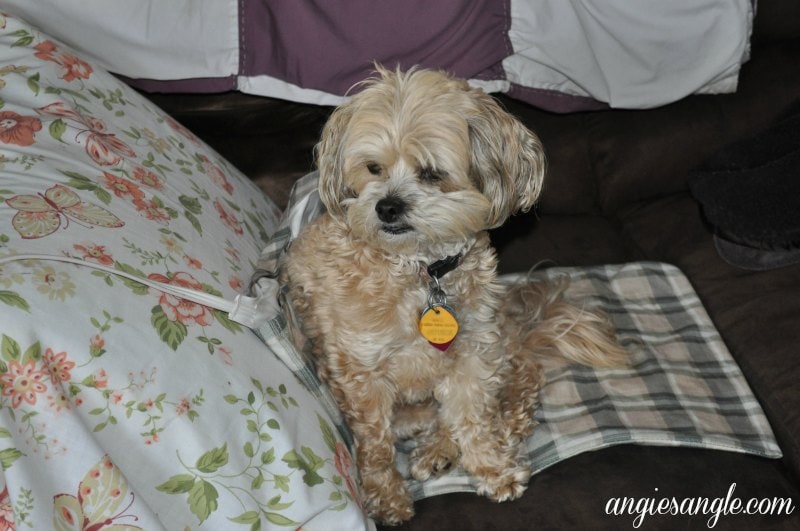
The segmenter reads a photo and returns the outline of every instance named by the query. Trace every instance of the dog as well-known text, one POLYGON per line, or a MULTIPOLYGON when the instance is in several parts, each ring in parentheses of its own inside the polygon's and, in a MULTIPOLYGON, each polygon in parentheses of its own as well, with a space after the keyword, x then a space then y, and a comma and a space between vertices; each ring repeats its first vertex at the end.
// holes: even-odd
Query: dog
POLYGON ((497 258, 486 230, 500 226, 511 214, 532 208, 542 189, 546 160, 540 140, 487 94, 446 73, 428 69, 388 70, 376 65, 376 75, 329 117, 316 149, 320 197, 327 211, 305 228, 291 246, 281 266, 282 281, 289 284, 288 299, 309 342, 319 376, 329 386, 353 434, 364 502, 370 516, 385 524, 398 524, 413 517, 413 502, 395 465, 395 440, 415 437, 410 468, 413 477, 423 481, 460 464, 475 480, 478 493, 498 502, 519 498, 532 475, 523 444, 535 425, 534 412, 543 378, 542 360, 559 358, 600 367, 624 364, 625 352, 615 340, 613 329, 604 315, 569 304, 560 297, 563 287, 530 281, 509 287, 496 279, 497 258))

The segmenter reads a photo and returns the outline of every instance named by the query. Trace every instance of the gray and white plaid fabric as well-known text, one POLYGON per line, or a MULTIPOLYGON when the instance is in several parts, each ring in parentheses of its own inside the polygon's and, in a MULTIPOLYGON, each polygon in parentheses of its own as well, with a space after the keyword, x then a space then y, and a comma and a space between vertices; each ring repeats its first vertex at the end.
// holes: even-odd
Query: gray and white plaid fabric
POLYGON ((318 172, 315 171, 299 179, 294 185, 291 192, 288 204, 277 230, 271 237, 267 245, 263 250, 259 258, 256 269, 251 278, 251 288, 263 278, 276 278, 279 260, 282 254, 287 250, 289 245, 303 227, 322 213, 324 208, 319 197, 318 188, 318 172))
MULTIPOLYGON (((528 452, 535 473, 579 453, 625 443, 706 448, 747 453, 775 459, 782 455, 763 411, 686 277, 674 266, 651 262, 581 268, 553 268, 533 273, 537 278, 569 277, 567 298, 603 309, 609 315, 623 344, 632 354, 632 365, 624 369, 593 369, 575 365, 549 371, 536 416, 539 424, 528 442, 528 452)), ((261 336, 328 408, 336 408, 328 391, 317 380, 309 359, 302 355, 302 338, 292 339, 290 316, 280 316, 261 330, 261 336)), ((313 175, 300 182, 291 200, 303 199, 302 208, 293 210, 276 235, 286 239, 270 244, 258 266, 273 267, 292 233, 289 225, 308 221, 322 211, 315 190, 313 175)), ((459 469, 444 476, 421 483, 409 478, 409 486, 415 499, 456 491, 475 491, 469 477, 459 469)), ((398 445, 398 465, 408 478, 408 456, 414 442, 398 445)), ((515 277, 502 277, 511 282, 515 277)))

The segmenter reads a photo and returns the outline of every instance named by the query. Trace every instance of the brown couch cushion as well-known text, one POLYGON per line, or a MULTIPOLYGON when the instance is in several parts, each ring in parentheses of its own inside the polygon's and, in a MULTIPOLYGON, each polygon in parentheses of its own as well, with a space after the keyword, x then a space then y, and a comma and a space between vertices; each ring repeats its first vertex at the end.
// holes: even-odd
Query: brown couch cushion
MULTIPOLYGON (((776 461, 736 453, 680 448, 622 445, 579 455, 534 475, 522 498, 499 505, 474 494, 451 494, 424 499, 415 504, 417 515, 405 525, 393 529, 400 531, 456 530, 461 531, 482 531, 487 530, 522 531, 545 529, 576 529, 609 530, 632 529, 636 515, 613 516, 606 514, 606 504, 613 498, 676 498, 679 502, 692 497, 725 498, 732 484, 736 484, 732 495, 745 501, 751 498, 796 498, 796 492, 789 481, 783 477, 776 461)), ((796 529, 795 514, 788 516, 720 516, 714 530, 770 529, 779 530, 796 529)), ((679 515, 646 516, 640 529, 672 531, 676 529, 706 529, 710 515, 699 514, 695 516, 679 515)))

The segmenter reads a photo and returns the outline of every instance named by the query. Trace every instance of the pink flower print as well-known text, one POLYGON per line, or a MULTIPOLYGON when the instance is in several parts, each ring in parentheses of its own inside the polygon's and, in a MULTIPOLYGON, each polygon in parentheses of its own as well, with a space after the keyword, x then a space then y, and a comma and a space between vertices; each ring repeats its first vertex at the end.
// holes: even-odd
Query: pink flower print
POLYGON ((242 290, 242 282, 240 278, 236 276, 231 276, 228 283, 231 288, 237 292, 241 292, 242 290))
POLYGON ((355 501, 361 505, 360 496, 352 473, 353 471, 353 463, 350 455, 345 445, 338 440, 336 444, 335 466, 341 477, 345 480, 349 493, 355 501))
POLYGON ((68 382, 72 376, 70 372, 75 366, 75 362, 68 360, 66 352, 55 353, 52 348, 47 347, 43 357, 44 368, 50 376, 51 381, 54 385, 58 385, 63 382, 68 382))
POLYGON ((57 393, 54 395, 48 395, 47 398, 48 402, 48 406, 57 412, 57 413, 63 410, 70 410, 69 401, 66 393, 57 393))
POLYGON ((7 486, 5 486, 0 494, 0 531, 13 531, 16 529, 14 512, 7 486))
POLYGON ((42 381, 45 377, 44 373, 36 369, 34 361, 30 360, 23 365, 15 360, 8 361, 8 370, 0 376, 0 384, 3 388, 2 395, 11 397, 12 404, 12 408, 17 408, 24 401, 31 405, 36 404, 37 394, 46 392, 47 388, 42 381))
POLYGON ((200 154, 198 157, 205 172, 214 183, 230 195, 233 191, 233 187, 228 180, 221 168, 210 160, 207 156, 200 154))
POLYGON ((175 410, 176 415, 181 415, 185 413, 191 409, 191 404, 187 398, 183 398, 176 407, 175 410))
POLYGON ((202 262, 199 260, 195 258, 185 255, 184 260, 188 266, 194 269, 201 269, 202 267, 202 262))
POLYGON ((112 256, 107 253, 105 246, 101 245, 91 244, 88 245, 74 244, 73 248, 82 254, 82 259, 84 260, 98 263, 102 265, 112 265, 114 262, 112 256))
POLYGON ((110 400, 114 405, 121 403, 124 397, 124 395, 122 391, 116 391, 111 394, 110 400))
POLYGON ((179 134, 192 141, 194 144, 199 145, 197 138, 192 132, 185 127, 169 116, 164 116, 165 121, 169 127, 179 134))
POLYGON ((93 386, 97 389, 106 389, 108 386, 108 377, 107 373, 104 369, 100 369, 92 376, 93 380, 93 386))
POLYGON ((231 366, 233 365, 232 353, 231 349, 225 346, 220 346, 217 350, 220 354, 222 358, 224 364, 231 366))
POLYGON ((137 211, 144 217, 149 220, 165 225, 170 221, 171 217, 168 211, 162 207, 153 199, 146 200, 142 199, 134 202, 137 211))
POLYGON ((29 146, 33 144, 35 139, 35 133, 42 129, 42 123, 37 117, 23 116, 11 111, 2 111, 0 114, 0 142, 22 146, 29 146))
MULTIPOLYGON (((164 313, 170 321, 175 321, 180 322, 186 325, 194 323, 203 326, 207 326, 213 323, 213 315, 209 308, 193 302, 165 293, 161 293, 159 303, 164 313)), ((148 275, 149 279, 169 284, 183 287, 199 291, 203 291, 201 283, 188 273, 182 272, 177 272, 170 278, 156 273, 148 275)))
POLYGON ((219 215, 223 223, 237 235, 243 235, 243 230, 240 223, 236 217, 227 210, 225 206, 221 203, 219 199, 215 199, 213 204, 219 215))
POLYGON ((104 172, 103 175, 105 182, 104 186, 113 193, 116 197, 130 200, 135 203, 140 200, 144 200, 144 194, 141 190, 138 185, 124 178, 116 176, 110 173, 104 172))
POLYGON ((59 77, 65 81, 70 82, 76 79, 88 79, 91 75, 93 71, 92 67, 87 63, 81 60, 73 54, 60 50, 52 41, 46 40, 33 47, 38 51, 34 55, 38 58, 58 64, 62 68, 62 73, 59 77))
POLYGON ((141 184, 157 190, 162 190, 164 186, 162 180, 153 172, 148 170, 138 165, 133 171, 132 178, 141 184))
POLYGON ((93 357, 98 357, 105 353, 104 346, 105 342, 103 338, 98 333, 90 339, 90 355, 93 357))

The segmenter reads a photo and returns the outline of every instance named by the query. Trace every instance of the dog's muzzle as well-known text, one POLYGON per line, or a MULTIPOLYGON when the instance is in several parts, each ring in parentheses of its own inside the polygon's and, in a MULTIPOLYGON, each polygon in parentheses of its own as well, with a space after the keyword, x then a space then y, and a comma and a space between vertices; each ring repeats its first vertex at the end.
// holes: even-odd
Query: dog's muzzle
POLYGON ((403 216, 409 206, 401 199, 395 196, 390 195, 378 201, 375 208, 378 218, 383 223, 381 230, 390 234, 401 234, 411 230, 411 226, 403 222, 403 216))

